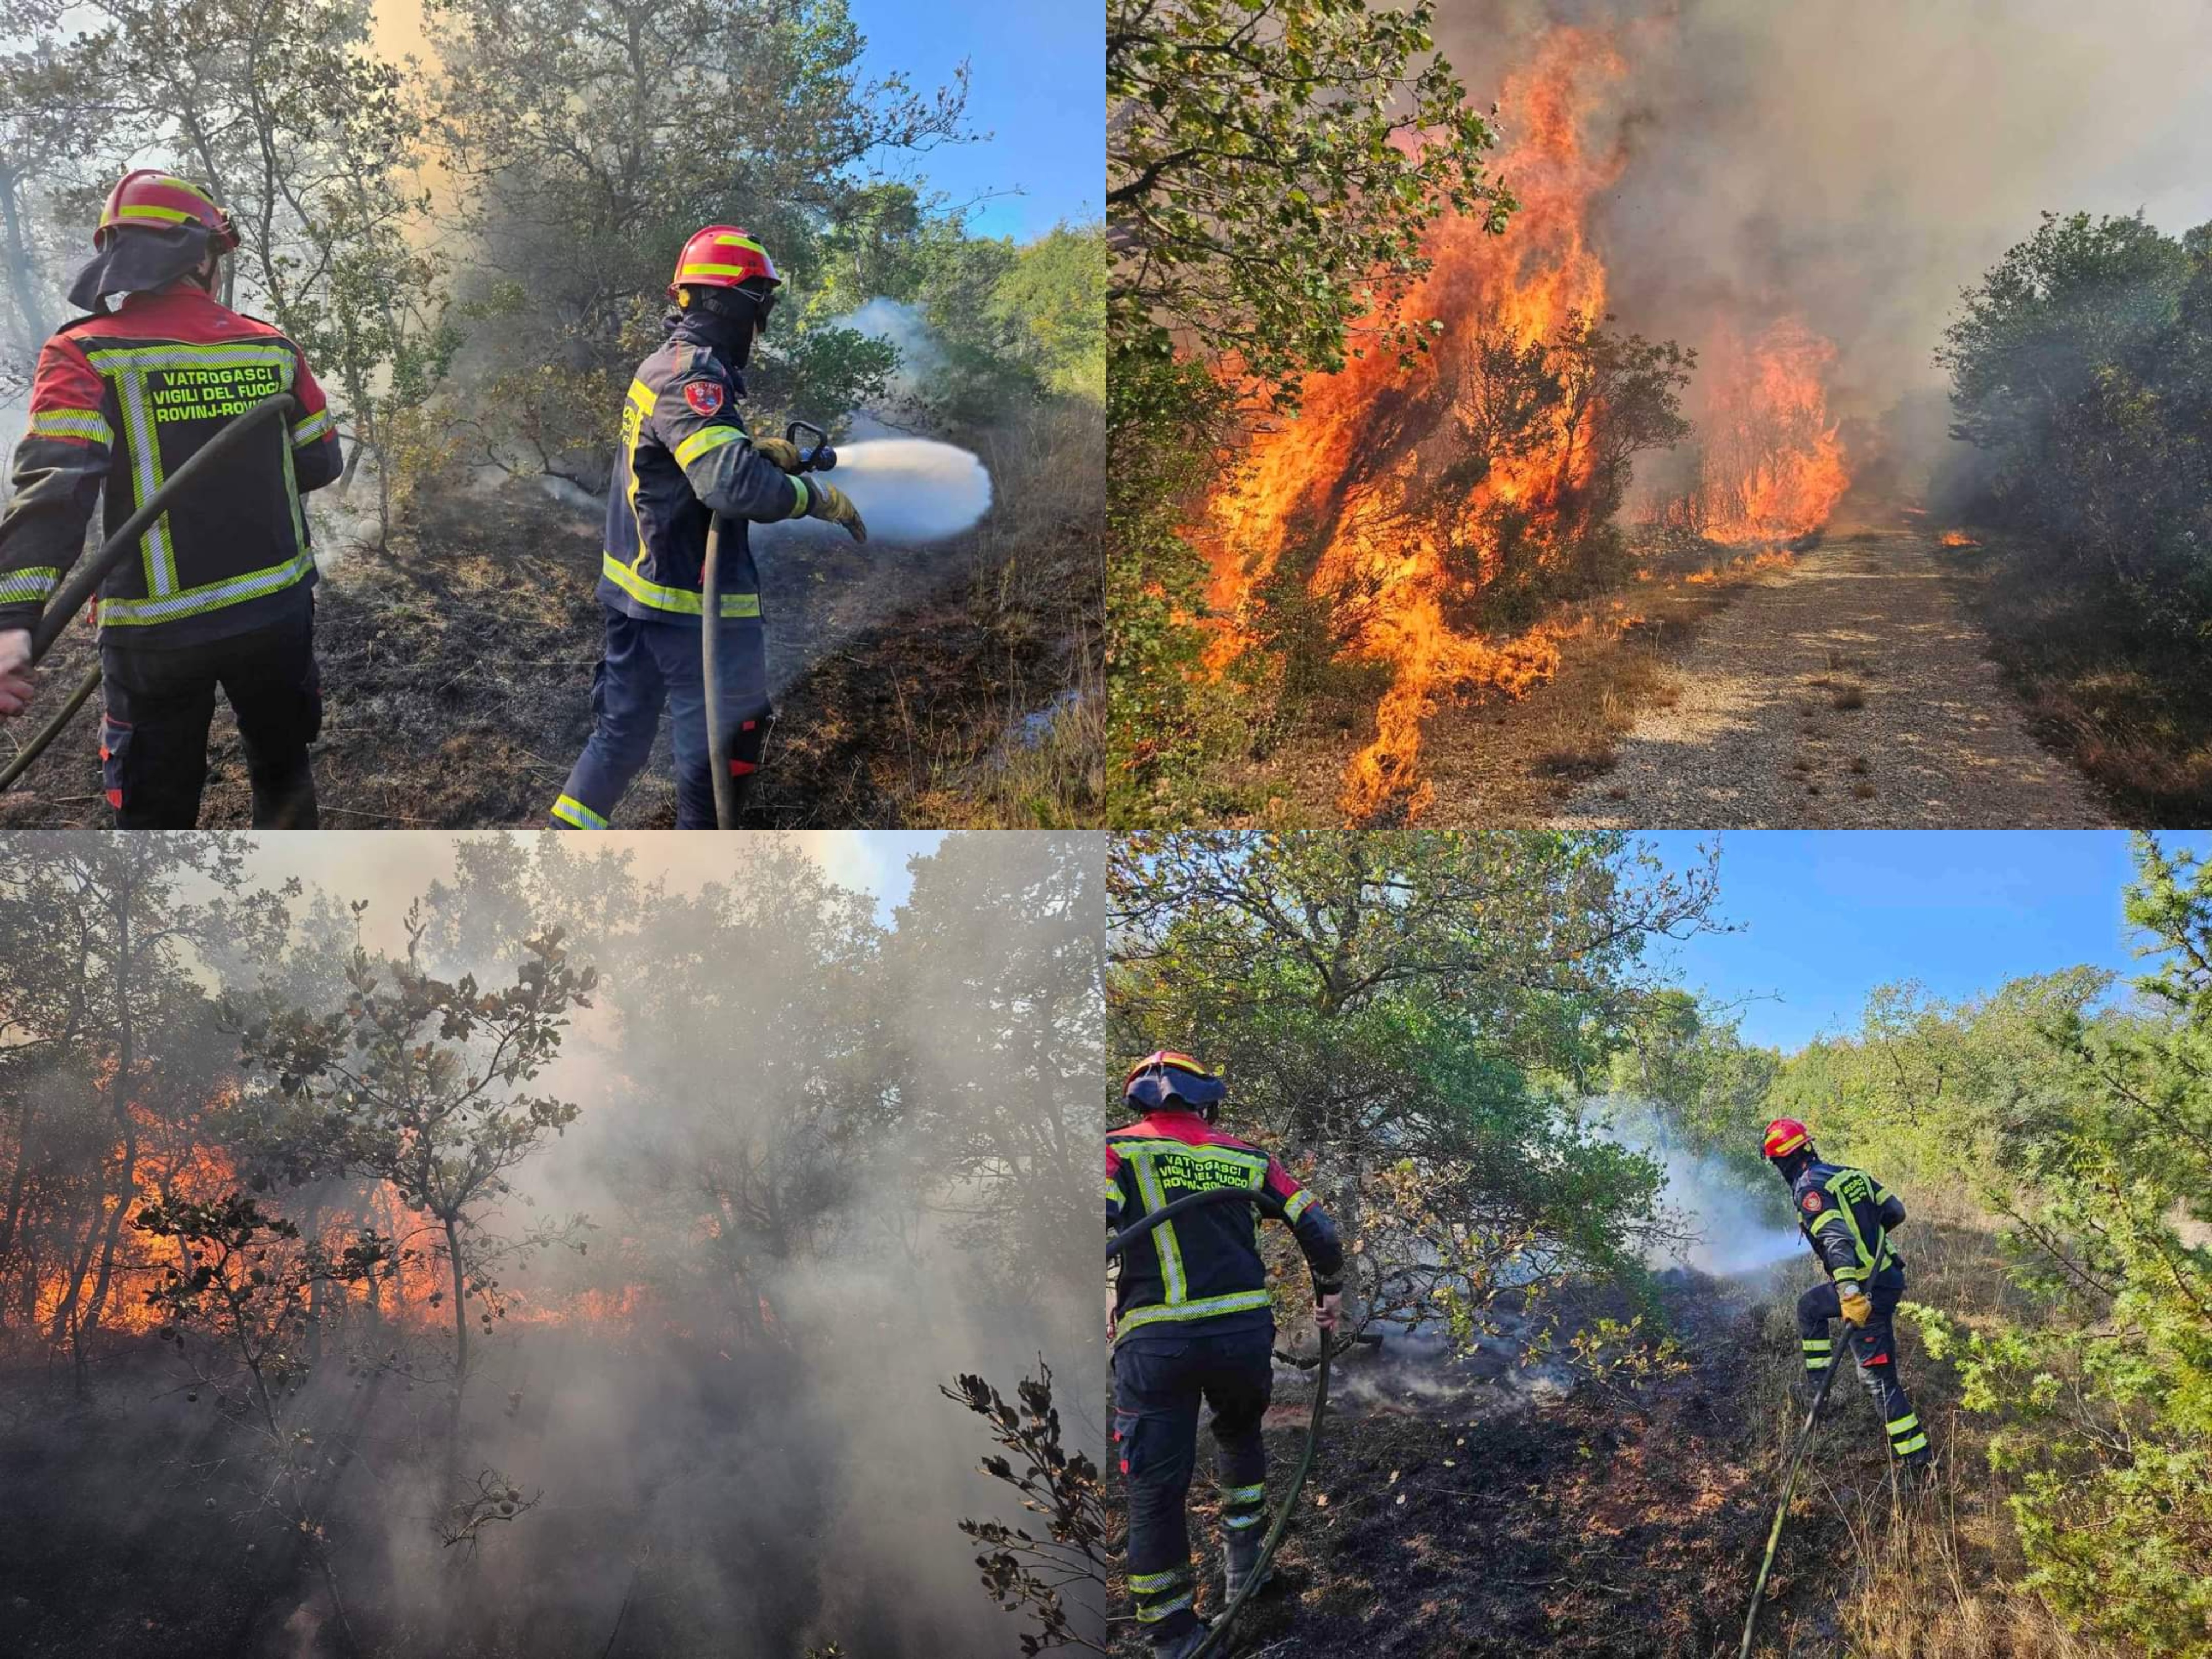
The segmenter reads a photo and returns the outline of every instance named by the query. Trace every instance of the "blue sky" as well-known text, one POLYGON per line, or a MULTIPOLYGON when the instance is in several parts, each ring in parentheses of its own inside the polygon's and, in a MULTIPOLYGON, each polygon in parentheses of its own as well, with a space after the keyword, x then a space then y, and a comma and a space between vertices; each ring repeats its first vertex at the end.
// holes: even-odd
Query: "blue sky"
MULTIPOLYGON (((1722 836, 1720 915, 1745 930, 1665 948, 1673 978, 1724 1000, 1760 995, 1742 1010, 1747 1040, 1794 1049, 1816 1036, 1854 1027, 1869 990, 1881 984, 1916 979, 1936 995, 1954 1000, 1992 989, 2007 979, 2084 963, 2140 972, 2121 912, 2122 890, 2133 874, 2129 837, 2122 832, 1928 831, 1736 832, 1722 836)), ((1656 832, 1647 837, 1670 866, 1687 866, 1707 836, 1692 832, 1656 832)), ((2212 848, 2212 835, 2161 835, 2168 848, 2212 848)))
POLYGON ((964 58, 971 65, 969 125, 994 134, 991 142, 946 148, 891 164, 901 176, 913 176, 955 201, 1019 187, 1024 195, 984 203, 969 219, 975 234, 1028 239, 1050 230, 1057 221, 1095 219, 1103 212, 1104 162, 1103 9, 1061 0, 850 0, 848 8, 867 44, 861 67, 873 76, 903 72, 917 94, 934 92, 964 58))

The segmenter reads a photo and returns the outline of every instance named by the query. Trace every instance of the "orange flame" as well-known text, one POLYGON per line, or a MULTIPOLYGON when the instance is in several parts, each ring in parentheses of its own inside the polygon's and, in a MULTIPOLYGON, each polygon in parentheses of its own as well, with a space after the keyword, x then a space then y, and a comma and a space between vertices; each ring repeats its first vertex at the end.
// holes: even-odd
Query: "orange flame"
POLYGON ((1978 546, 1978 543, 1961 531, 1954 529, 1944 532, 1939 539, 1939 545, 1954 548, 1978 546))
POLYGON ((1370 346, 1339 374, 1311 381, 1300 416, 1253 439, 1243 470, 1194 533, 1212 564, 1209 599, 1218 629, 1206 662, 1217 674, 1246 649, 1254 598, 1292 543, 1321 549, 1305 583, 1346 659, 1386 665, 1392 679, 1378 706, 1376 738, 1348 766, 1340 805, 1349 816, 1367 817, 1395 803, 1410 817, 1430 804, 1431 787, 1415 781, 1423 721, 1444 696, 1484 688, 1518 696, 1557 670, 1558 636, 1547 628, 1498 645, 1455 631, 1449 611, 1498 579, 1506 554, 1504 524, 1542 559, 1564 495, 1589 481, 1589 449, 1558 419, 1530 450, 1487 466, 1468 465, 1484 416, 1485 354, 1528 348, 1605 309, 1606 271, 1587 238, 1591 199, 1619 175, 1620 157, 1586 154, 1583 133, 1596 100, 1626 69, 1610 40, 1567 27, 1549 35, 1528 70, 1510 79, 1499 102, 1513 138, 1497 168, 1522 203, 1504 237, 1488 235, 1479 220, 1449 214, 1431 229, 1424 250, 1434 264, 1386 320, 1421 327, 1437 322, 1431 349, 1402 368, 1395 353, 1370 346))
POLYGON ((1698 374, 1704 392, 1701 475, 1694 496, 1671 505, 1661 516, 1666 520, 1722 542, 1787 541, 1824 527, 1850 482, 1838 428, 1826 416, 1826 377, 1838 354, 1835 347, 1793 317, 1784 317, 1769 326, 1753 344, 1723 325, 1703 355, 1698 374))

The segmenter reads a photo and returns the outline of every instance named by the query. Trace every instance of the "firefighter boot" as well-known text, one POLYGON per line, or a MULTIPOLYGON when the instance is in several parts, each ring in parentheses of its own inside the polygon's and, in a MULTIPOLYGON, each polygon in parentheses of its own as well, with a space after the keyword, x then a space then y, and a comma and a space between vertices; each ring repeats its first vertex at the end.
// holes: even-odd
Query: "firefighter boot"
POLYGON ((1225 1601, 1233 1605, 1250 1583, 1255 1594, 1265 1582, 1264 1576, 1255 1583, 1253 1577, 1259 1568, 1264 1529, 1257 1527, 1229 1534, 1225 1546, 1225 1601))
POLYGON ((1210 1626, 1200 1619, 1191 1627, 1178 1636, 1154 1644, 1152 1650, 1154 1659, 1188 1659, 1202 1646, 1210 1635, 1210 1626))

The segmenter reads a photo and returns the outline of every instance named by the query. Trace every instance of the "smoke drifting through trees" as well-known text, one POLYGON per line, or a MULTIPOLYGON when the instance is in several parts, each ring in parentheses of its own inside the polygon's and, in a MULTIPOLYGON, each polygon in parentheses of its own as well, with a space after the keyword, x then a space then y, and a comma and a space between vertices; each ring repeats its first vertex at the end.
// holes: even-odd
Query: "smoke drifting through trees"
MULTIPOLYGON (((356 915, 343 864, 307 888, 265 891, 253 854, 198 838, 9 837, 0 952, 40 967, 0 992, 0 1330, 8 1424, 0 1448, 12 1503, 0 1545, 16 1626, 49 1650, 307 1655, 346 1650, 319 1566, 327 1565, 362 1653, 539 1651, 787 1656, 830 1641, 871 1656, 1003 1651, 1018 1627, 977 1589, 957 1522, 1001 1502, 973 1468, 981 1442, 936 1385, 963 1370, 1006 1377, 1095 1344, 1093 1220, 1103 872, 1082 842, 1035 835, 953 838, 915 861, 912 894, 890 920, 791 838, 757 838, 721 881, 684 893, 646 858, 515 836, 454 844, 449 879, 375 880, 371 911, 356 915), (405 989, 385 908, 421 895, 417 970, 479 989, 422 994, 483 1016, 528 961, 555 1048, 498 1093, 546 1101, 544 1139, 489 1182, 457 1282, 442 1226, 375 1176, 375 1124, 399 1097, 333 1113, 325 1083, 286 1095, 319 1031, 344 1033, 405 989), (284 1357, 264 1412, 220 1335, 175 1302, 149 1307, 183 1231, 222 1283, 239 1285, 284 1357), (114 943, 71 921, 127 876, 173 932, 134 946, 131 1064, 123 1069, 114 943), (301 1230, 217 1248, 242 1215, 191 1210, 233 1193, 301 1230), (390 1239, 388 1259, 313 1267, 304 1243, 343 1249, 366 1224, 390 1239), (289 1048, 281 1071, 241 1070, 216 994, 264 1054, 289 1048), (374 945, 367 994, 344 974, 358 930, 374 945), (155 1224, 119 1229, 106 1286, 96 1282, 109 1226, 128 1213, 155 1224), (136 1127, 137 1156, 124 1162, 117 1114, 136 1127), (185 1337, 185 1359, 155 1339, 162 1323, 185 1337), (472 1332, 460 1373, 454 1320, 472 1332), (520 1249, 532 1234, 575 1249, 520 1249)), ((349 1070, 413 1071, 417 1104, 481 1080, 490 1048, 434 1020, 386 1056, 338 1045, 349 1070), (449 1074, 434 1053, 474 1055, 449 1074)), ((1096 1380, 1063 1361, 1063 1410, 1097 1425, 1096 1380)))
POLYGON ((2209 216, 2202 182, 2212 168, 2212 132, 2201 119, 2212 16, 2188 0, 2146 0, 2114 10, 2050 0, 2011 0, 1977 9, 1930 8, 1893 0, 1845 8, 1766 5, 1757 0, 1556 0, 1556 3, 1449 6, 1437 30, 1439 47, 1476 88, 1496 87, 1543 32, 1559 22, 1608 32, 1630 64, 1601 110, 1623 169, 1594 214, 1593 230, 1610 276, 1609 301, 1628 326, 1704 349, 1712 317, 1733 318, 1747 334, 1791 314, 1838 350, 1827 380, 1832 416, 1886 422, 1899 403, 1935 397, 1942 382, 1931 358, 1960 291, 2033 228, 2042 210, 2137 211, 2174 234, 2209 216))

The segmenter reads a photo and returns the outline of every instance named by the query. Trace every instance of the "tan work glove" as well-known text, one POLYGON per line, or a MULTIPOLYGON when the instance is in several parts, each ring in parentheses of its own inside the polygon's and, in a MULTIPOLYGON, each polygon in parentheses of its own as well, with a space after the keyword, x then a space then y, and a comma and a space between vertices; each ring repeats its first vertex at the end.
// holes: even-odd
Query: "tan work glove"
POLYGON ((1340 1322, 1342 1297, 1340 1292, 1333 1291, 1318 1295, 1316 1302, 1315 1320, 1317 1329, 1323 1334, 1334 1333, 1340 1322))
POLYGON ((760 437, 752 441, 755 451, 787 474, 799 471, 801 459, 799 452, 795 444, 785 439, 772 437, 760 437))
POLYGON ((857 510, 848 498, 834 485, 810 477, 803 484, 810 497, 805 514, 843 526, 858 544, 867 540, 865 524, 857 510))
POLYGON ((0 633, 0 720, 21 714, 28 706, 35 692, 35 671, 31 665, 33 637, 28 629, 11 629, 0 633))
POLYGON ((1838 1288, 1841 1316, 1846 1324, 1856 1328, 1864 1326, 1871 1316, 1873 1310, 1870 1299, 1863 1288, 1854 1285, 1839 1285, 1838 1288))

